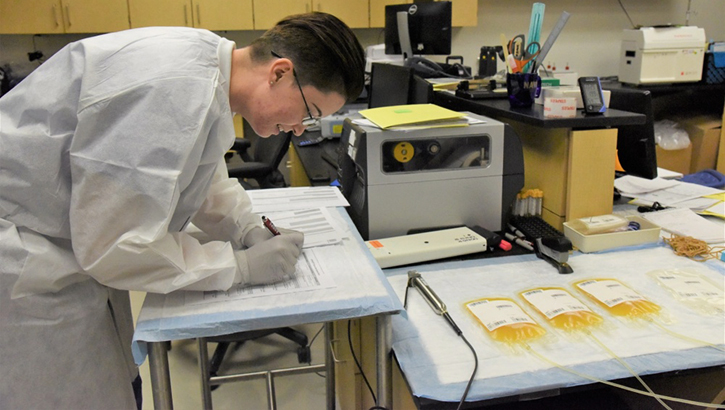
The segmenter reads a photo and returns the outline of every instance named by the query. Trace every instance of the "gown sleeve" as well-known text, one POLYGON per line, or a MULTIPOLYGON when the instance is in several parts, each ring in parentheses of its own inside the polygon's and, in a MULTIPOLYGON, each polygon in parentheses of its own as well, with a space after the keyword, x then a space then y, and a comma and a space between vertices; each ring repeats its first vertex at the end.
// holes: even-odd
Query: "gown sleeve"
POLYGON ((70 220, 73 249, 79 263, 86 273, 101 283, 114 288, 164 293, 180 289, 193 290, 225 290, 232 286, 239 274, 231 242, 219 240, 201 243, 183 230, 178 221, 181 216, 187 223, 204 201, 218 163, 203 160, 217 154, 220 159, 232 141, 215 134, 221 117, 229 114, 227 96, 212 78, 170 77, 130 85, 125 91, 93 101, 82 101, 76 130, 70 149, 70 165, 72 177, 70 220))
POLYGON ((234 249, 241 249, 245 235, 254 227, 262 227, 260 217, 252 212, 252 203, 246 192, 236 179, 228 177, 228 172, 225 164, 222 159, 217 166, 212 185, 202 206, 192 219, 192 223, 201 230, 211 239, 231 242, 234 249))

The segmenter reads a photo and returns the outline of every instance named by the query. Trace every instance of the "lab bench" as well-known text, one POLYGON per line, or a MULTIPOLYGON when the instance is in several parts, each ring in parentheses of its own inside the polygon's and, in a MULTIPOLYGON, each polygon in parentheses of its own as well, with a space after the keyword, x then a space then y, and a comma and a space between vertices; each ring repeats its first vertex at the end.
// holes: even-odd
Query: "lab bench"
MULTIPOLYGON (((594 380, 611 380, 629 385, 633 375, 615 358, 614 353, 639 375, 649 375, 656 393, 720 404, 725 398, 725 324, 720 315, 703 314, 673 295, 648 274, 657 270, 692 270, 711 281, 722 284, 725 267, 720 261, 698 262, 676 255, 662 241, 658 243, 587 254, 576 251, 568 261, 575 271, 570 275, 557 274, 544 262, 531 255, 444 262, 383 270, 399 297, 404 299, 409 269, 417 270, 448 307, 448 312, 476 351, 479 359, 478 369, 468 394, 466 408, 479 408, 589 391, 593 394, 603 387, 594 380), (529 348, 494 340, 464 307, 465 302, 486 297, 509 297, 548 332, 544 338, 528 342, 529 348), (561 287, 605 319, 603 324, 578 333, 557 329, 527 304, 519 294, 525 290, 540 287, 561 287), (624 318, 615 316, 580 293, 573 283, 597 278, 610 278, 618 281, 662 308, 658 316, 624 318), (589 331, 598 339, 597 344, 587 336, 589 331)), ((470 351, 444 319, 436 314, 417 291, 409 289, 406 313, 392 318, 393 336, 392 345, 396 364, 393 376, 393 402, 395 410, 426 409, 456 409, 474 367, 474 360, 470 351)), ((625 393, 622 397, 630 406, 616 408, 649 408, 655 401, 642 402, 637 395, 625 393)), ((544 408, 547 402, 533 402, 531 407, 514 408, 544 408)), ((630 387, 644 390, 636 381, 630 387)))
POLYGON ((289 155, 290 181, 290 186, 327 186, 337 179, 337 149, 340 138, 326 139, 314 144, 305 145, 305 141, 314 140, 320 136, 320 131, 306 131, 299 137, 293 136, 290 144, 289 155))
POLYGON ((471 100, 458 97, 448 91, 437 91, 434 96, 434 103, 456 111, 467 111, 487 116, 509 124, 515 129, 522 141, 524 153, 525 183, 524 189, 541 189, 544 193, 542 217, 551 225, 561 230, 565 221, 588 216, 608 214, 612 212, 617 133, 616 126, 645 124, 645 115, 610 109, 600 115, 585 115, 580 111, 574 118, 545 118, 542 105, 535 104, 529 108, 511 108, 507 99, 485 100, 471 100))

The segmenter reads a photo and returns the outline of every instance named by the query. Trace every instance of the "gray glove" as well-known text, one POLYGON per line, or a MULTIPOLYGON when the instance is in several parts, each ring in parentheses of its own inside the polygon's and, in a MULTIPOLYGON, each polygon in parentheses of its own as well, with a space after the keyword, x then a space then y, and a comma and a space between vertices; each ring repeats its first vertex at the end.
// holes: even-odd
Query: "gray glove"
POLYGON ((304 236, 301 232, 285 230, 282 234, 257 243, 248 249, 235 252, 239 273, 239 283, 247 285, 258 285, 278 282, 286 279, 294 273, 297 260, 301 252, 304 236))
POLYGON ((269 239, 273 236, 266 228, 257 226, 253 228, 244 236, 243 241, 243 245, 247 248, 249 248, 260 242, 265 241, 269 239))
POLYGON ((282 228, 277 228, 281 235, 289 235, 293 234, 300 235, 302 236, 302 240, 297 243, 298 246, 301 252, 304 242, 304 235, 302 232, 290 229, 282 228))
MULTIPOLYGON (((265 228, 261 227, 254 227, 245 235, 244 239, 243 244, 246 248, 250 248, 256 244, 267 240, 273 237, 272 233, 265 228)), ((301 232, 289 229, 283 228, 277 228, 280 234, 290 234, 295 233, 303 235, 301 232)), ((302 247, 302 241, 300 244, 300 250, 302 247)))

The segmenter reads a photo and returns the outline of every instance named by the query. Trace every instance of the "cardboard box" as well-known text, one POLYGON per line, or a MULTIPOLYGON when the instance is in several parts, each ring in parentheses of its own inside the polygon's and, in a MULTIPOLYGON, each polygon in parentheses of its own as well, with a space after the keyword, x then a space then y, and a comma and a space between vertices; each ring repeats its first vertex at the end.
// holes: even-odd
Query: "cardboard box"
POLYGON ((688 133, 692 147, 692 157, 689 169, 687 174, 691 174, 706 169, 716 169, 718 150, 722 125, 722 120, 715 116, 706 116, 701 116, 691 117, 677 120, 680 127, 688 133))
POLYGON ((668 170, 678 172, 684 174, 689 174, 692 156, 692 143, 687 148, 678 150, 667 150, 663 149, 659 146, 656 146, 657 166, 668 170))

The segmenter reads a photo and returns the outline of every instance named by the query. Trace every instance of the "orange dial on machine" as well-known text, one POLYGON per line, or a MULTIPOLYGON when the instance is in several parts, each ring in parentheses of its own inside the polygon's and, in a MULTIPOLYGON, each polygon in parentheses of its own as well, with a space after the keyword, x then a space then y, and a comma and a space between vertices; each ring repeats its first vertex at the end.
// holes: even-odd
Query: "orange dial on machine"
POLYGON ((393 155, 396 160, 402 163, 407 163, 413 158, 415 150, 412 144, 405 142, 401 142, 396 144, 393 150, 393 155))

